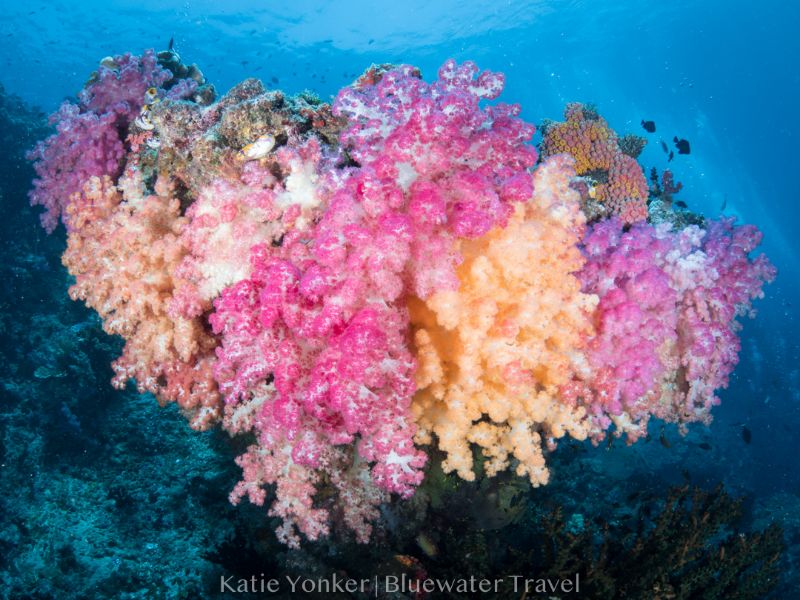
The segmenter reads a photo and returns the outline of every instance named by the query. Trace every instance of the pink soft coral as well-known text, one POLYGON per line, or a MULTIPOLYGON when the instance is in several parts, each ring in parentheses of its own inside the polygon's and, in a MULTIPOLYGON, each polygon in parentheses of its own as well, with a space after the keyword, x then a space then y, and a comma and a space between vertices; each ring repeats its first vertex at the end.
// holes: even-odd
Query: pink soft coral
MULTIPOLYGON (((479 75, 471 62, 459 67, 452 60, 441 67, 439 80, 428 85, 408 66, 382 73, 376 82, 342 90, 333 111, 351 121, 340 142, 357 168, 323 170, 316 183, 322 215, 313 227, 287 229, 279 247, 262 244, 253 248, 249 276, 222 292, 210 321, 223 343, 218 352, 217 378, 225 398, 228 427, 240 429, 243 423, 253 423, 260 443, 253 451, 262 460, 290 460, 289 471, 306 473, 304 480, 314 479, 307 469, 326 471, 328 448, 354 444, 358 459, 370 464, 369 481, 378 488, 408 497, 421 480, 425 454, 413 446, 415 429, 409 414, 416 364, 408 345, 409 318, 405 298, 457 286, 455 267, 461 259, 454 248, 457 238, 474 238, 507 221, 516 203, 528 200, 533 190, 527 169, 536 161, 535 151, 526 144, 534 129, 517 118, 519 107, 500 105, 482 110, 479 100, 498 96, 503 77, 487 72, 479 75), (282 437, 263 432, 279 426, 282 437)), ((295 514, 283 517, 314 536, 318 530, 295 514)))
MULTIPOLYGON (((665 346, 676 339, 677 314, 675 309, 678 299, 677 292, 671 288, 669 276, 658 266, 671 248, 670 239, 655 236, 653 228, 646 225, 636 225, 623 234, 621 221, 614 218, 594 225, 583 240, 587 262, 580 274, 584 292, 597 294, 601 300, 594 315, 596 332, 589 342, 586 354, 593 373, 593 385, 583 392, 597 431, 602 433, 610 424, 610 416, 619 416, 624 412, 632 422, 646 421, 650 412, 650 396, 665 368, 659 354, 665 346)), ((628 429, 629 436, 633 437, 633 429, 628 429)))
POLYGON ((735 317, 755 314, 751 307, 752 300, 763 297, 762 285, 775 279, 776 270, 763 254, 751 259, 750 254, 760 243, 763 234, 752 225, 736 227, 734 218, 725 218, 715 221, 709 221, 705 232, 693 225, 674 235, 673 250, 666 257, 665 271, 670 275, 673 287, 679 291, 678 326, 679 341, 671 353, 673 364, 678 363, 674 373, 675 386, 666 386, 662 406, 666 406, 683 421, 710 421, 710 408, 720 402, 715 390, 727 387, 729 377, 737 363, 740 347, 738 332, 741 326, 735 317))
POLYGON ((711 406, 720 403, 715 390, 725 386, 738 358, 739 344, 737 315, 750 314, 750 301, 763 295, 762 285, 774 278, 775 270, 763 255, 750 259, 750 253, 757 247, 762 235, 752 226, 735 227, 733 219, 709 222, 705 231, 694 225, 673 233, 667 225, 656 227, 639 223, 623 234, 621 222, 614 219, 596 224, 583 239, 587 262, 581 273, 585 291, 598 294, 601 300, 595 315, 597 334, 589 341, 586 357, 592 373, 582 384, 573 381, 562 390, 566 397, 582 399, 595 419, 594 435, 601 438, 612 421, 633 440, 644 434, 650 415, 682 424, 694 421, 709 422, 711 406))

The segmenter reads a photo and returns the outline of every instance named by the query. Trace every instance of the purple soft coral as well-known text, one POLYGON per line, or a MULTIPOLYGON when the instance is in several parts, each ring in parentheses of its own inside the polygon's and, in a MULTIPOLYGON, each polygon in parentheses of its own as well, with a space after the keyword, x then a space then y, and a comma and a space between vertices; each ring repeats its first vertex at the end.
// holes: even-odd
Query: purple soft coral
POLYGON ((153 50, 148 50, 140 57, 129 54, 113 57, 113 68, 101 65, 93 81, 80 92, 78 103, 66 102, 50 118, 50 122, 57 125, 57 132, 40 143, 28 154, 28 159, 34 161, 37 177, 30 195, 31 203, 46 208, 40 219, 47 232, 53 232, 61 219, 69 231, 70 224, 66 216, 66 208, 71 202, 80 200, 80 192, 89 178, 108 176, 115 180, 120 174, 126 151, 123 141, 125 131, 136 116, 144 102, 145 92, 149 87, 156 87, 163 95, 162 85, 172 77, 171 73, 158 65, 153 50))
POLYGON ((763 255, 751 259, 749 255, 761 241, 761 233, 752 226, 735 227, 733 219, 709 222, 705 231, 694 225, 674 233, 666 226, 635 225, 623 234, 621 221, 613 219, 595 225, 583 239, 587 262, 581 273, 584 290, 598 295, 601 301, 595 314, 596 334, 589 342, 586 356, 592 375, 589 384, 579 391, 568 386, 564 392, 582 397, 594 420, 594 435, 599 438, 612 421, 633 440, 645 433, 647 421, 651 415, 673 422, 709 421, 711 407, 720 402, 715 390, 725 386, 738 358, 739 344, 737 315, 751 314, 750 301, 763 295, 761 286, 775 277, 775 269, 763 255))

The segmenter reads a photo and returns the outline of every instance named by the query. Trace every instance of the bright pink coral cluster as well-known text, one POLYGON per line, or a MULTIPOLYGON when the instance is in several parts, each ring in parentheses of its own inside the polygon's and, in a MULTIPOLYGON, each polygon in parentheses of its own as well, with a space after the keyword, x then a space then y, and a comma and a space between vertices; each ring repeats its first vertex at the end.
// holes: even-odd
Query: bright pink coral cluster
POLYGON ((591 371, 591 385, 582 391, 584 401, 590 408, 590 415, 597 420, 596 429, 605 430, 610 424, 609 415, 629 414, 632 421, 639 421, 650 413, 648 394, 654 389, 664 369, 659 357, 664 345, 676 338, 677 315, 675 309, 678 299, 677 292, 671 288, 668 275, 659 267, 671 246, 669 239, 656 237, 651 226, 638 224, 623 234, 620 220, 614 218, 595 225, 583 239, 587 262, 580 274, 584 292, 596 294, 600 300, 594 315, 595 332, 588 344, 587 355, 591 371))
MULTIPOLYGON (((538 158, 534 148, 528 145, 535 128, 519 119, 520 106, 503 104, 480 108, 479 101, 498 97, 504 84, 503 75, 486 71, 481 74, 471 61, 459 66, 451 59, 439 70, 439 79, 430 85, 420 79, 412 67, 406 66, 384 73, 375 85, 344 88, 334 104, 334 114, 347 117, 350 125, 341 136, 340 143, 361 166, 355 179, 333 192, 340 197, 335 206, 348 204, 355 197, 368 221, 386 220, 408 239, 394 251, 407 248, 408 256, 398 258, 415 294, 424 299, 437 289, 455 286, 454 267, 460 258, 453 252, 453 241, 458 237, 474 238, 506 223, 516 202, 528 201, 532 192, 531 177, 526 171, 538 158)), ((398 281, 394 284, 399 293, 406 282, 398 281)), ((345 222, 339 219, 335 231, 345 222)))
MULTIPOLYGON (((334 106, 334 114, 347 116, 351 124, 339 140, 359 168, 323 170, 318 192, 326 209, 314 227, 287 231, 279 247, 259 245, 252 249, 250 276, 225 290, 215 302, 211 324, 221 339, 217 375, 232 417, 258 401, 254 427, 260 443, 249 452, 264 468, 245 470, 245 489, 272 481, 276 460, 292 473, 299 494, 317 479, 317 471, 341 472, 338 462, 327 460, 331 447, 354 444, 355 459, 373 464, 368 476, 376 487, 408 497, 421 480, 425 454, 414 446, 415 427, 409 414, 416 362, 409 347, 407 297, 455 287, 455 238, 479 236, 509 218, 513 203, 527 201, 533 190, 527 169, 535 162, 536 152, 526 144, 534 130, 516 117, 519 108, 503 105, 482 110, 479 100, 500 94, 502 77, 486 72, 480 75, 470 62, 458 67, 451 60, 442 67, 438 81, 427 85, 407 66, 384 73, 376 84, 343 90, 334 106)), ((283 518, 311 538, 319 533, 318 520, 307 521, 299 514, 283 511, 283 518)))
POLYGON ((600 300, 595 316, 596 333, 589 342, 586 357, 591 370, 583 382, 573 382, 563 389, 567 396, 581 397, 588 407, 596 437, 601 437, 612 421, 631 441, 646 433, 646 423, 651 415, 674 422, 710 421, 710 408, 719 402, 714 390, 727 386, 729 376, 737 361, 739 348, 737 315, 748 314, 752 300, 762 296, 762 284, 775 278, 774 268, 762 254, 752 260, 749 256, 761 241, 760 233, 751 226, 735 227, 733 219, 709 222, 705 231, 694 225, 673 233, 666 224, 658 227, 638 223, 624 233, 620 220, 612 219, 594 225, 583 240, 587 262, 580 274, 585 292, 597 294, 600 300))

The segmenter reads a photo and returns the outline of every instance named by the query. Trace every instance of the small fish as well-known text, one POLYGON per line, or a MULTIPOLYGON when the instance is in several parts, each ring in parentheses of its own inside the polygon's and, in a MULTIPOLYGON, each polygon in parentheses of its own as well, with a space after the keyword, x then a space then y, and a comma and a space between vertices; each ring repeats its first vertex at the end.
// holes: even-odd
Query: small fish
POLYGON ((679 154, 683 154, 687 155, 691 153, 690 146, 689 142, 685 139, 679 139, 676 137, 673 138, 674 142, 679 154))
POLYGON ((654 133, 656 130, 656 125, 654 121, 648 120, 647 121, 643 120, 641 122, 642 127, 649 133, 654 133))
POLYGON ((711 446, 710 444, 706 442, 703 442, 697 445, 702 449, 706 451, 711 450, 711 446))
POLYGON ((161 147, 161 143, 159 139, 156 137, 149 137, 145 142, 146 146, 152 149, 157 150, 161 147))
POLYGON ((172 51, 174 48, 174 36, 170 38, 168 45, 168 51, 172 51))
POLYGON ((275 137, 271 134, 264 134, 252 143, 245 146, 239 153, 239 157, 244 160, 257 160, 266 157, 275 145, 275 137))
POLYGON ((663 430, 662 431, 660 435, 659 440, 662 446, 666 448, 670 448, 671 444, 667 438, 663 430))
POLYGON ((724 199, 722 205, 720 209, 720 212, 724 212, 727 206, 727 194, 725 194, 724 199))
POLYGON ((409 555, 402 555, 398 554, 393 557, 401 564, 406 567, 412 568, 416 568, 421 567, 420 561, 414 557, 409 555))
POLYGON ((681 472, 683 478, 687 483, 691 480, 691 476, 688 470, 688 469, 683 468, 681 472))
POLYGON ((742 440, 743 440, 745 444, 750 444, 752 439, 752 434, 749 428, 745 425, 743 425, 741 431, 742 440))
POLYGON ((100 61, 100 65, 108 69, 114 70, 118 68, 117 64, 113 57, 107 56, 100 61))
POLYGON ((415 540, 420 548, 426 556, 432 558, 438 556, 439 550, 436 544, 425 532, 421 532, 416 538, 415 540))
POLYGON ((668 147, 665 141, 663 140, 660 141, 661 145, 661 146, 665 154, 667 154, 669 151, 668 147))
POLYGON ((686 209, 689 207, 688 206, 685 201, 679 200, 675 202, 675 203, 677 207, 682 209, 686 209))
POLYGON ((674 154, 671 150, 668 157, 668 162, 670 162, 672 161, 674 157, 674 154))
POLYGON ((151 87, 146 90, 144 97, 145 104, 148 105, 152 104, 158 100, 158 91, 156 87, 151 87))

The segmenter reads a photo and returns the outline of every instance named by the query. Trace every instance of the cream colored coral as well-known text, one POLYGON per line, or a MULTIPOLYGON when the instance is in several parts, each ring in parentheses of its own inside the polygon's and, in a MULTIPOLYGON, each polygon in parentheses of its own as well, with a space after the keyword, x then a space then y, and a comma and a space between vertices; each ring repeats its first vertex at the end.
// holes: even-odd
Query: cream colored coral
POLYGON ((596 296, 583 294, 575 274, 584 263, 577 244, 584 225, 577 192, 568 187, 575 168, 572 159, 563 155, 549 158, 534 174, 535 193, 531 202, 517 206, 506 228, 496 228, 478 240, 462 240, 458 249, 465 259, 458 269, 459 290, 439 292, 424 300, 414 298, 409 304, 419 367, 413 409, 419 428, 418 443, 436 442, 447 455, 443 468, 471 481, 474 477, 471 443, 480 447, 487 458, 484 466, 490 476, 509 467, 514 458, 518 475, 527 475, 534 485, 545 484, 549 478, 542 447, 565 435, 584 440, 588 427, 583 409, 560 403, 559 388, 571 379, 574 370, 570 359, 591 329, 589 315, 598 302, 596 296))

